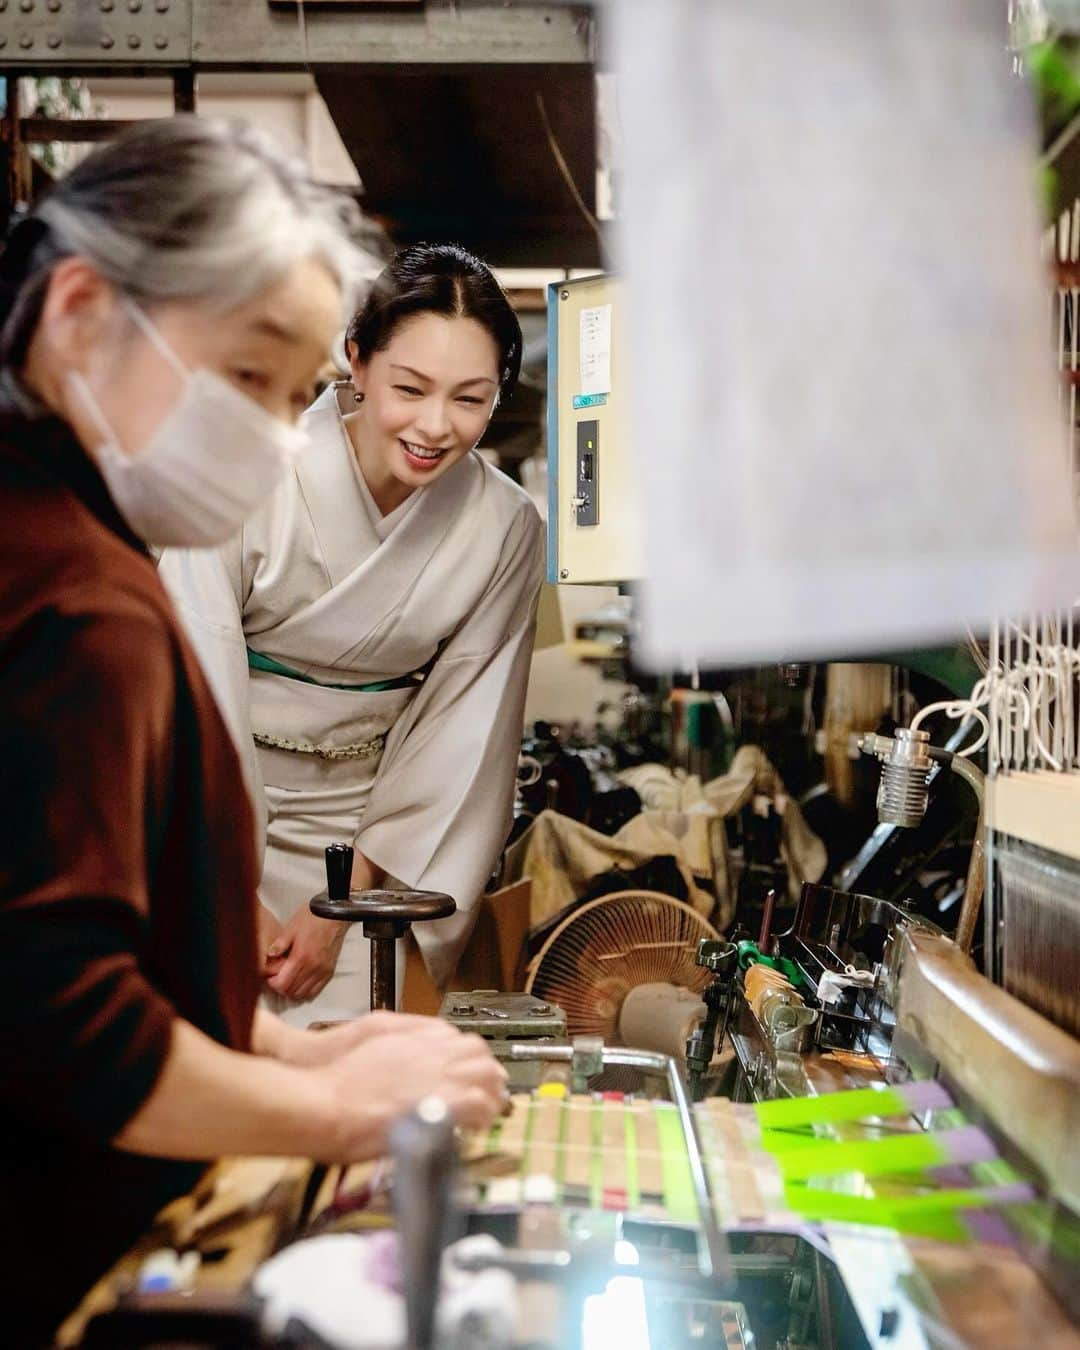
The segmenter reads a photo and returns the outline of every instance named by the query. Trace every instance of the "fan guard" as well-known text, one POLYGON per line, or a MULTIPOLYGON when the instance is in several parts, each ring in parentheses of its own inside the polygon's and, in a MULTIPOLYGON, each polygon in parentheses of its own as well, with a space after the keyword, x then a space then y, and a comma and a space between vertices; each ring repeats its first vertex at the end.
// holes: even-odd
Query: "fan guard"
POLYGON ((526 991, 565 1009, 569 1035, 597 1035, 608 1044, 620 1044, 619 1017, 626 996, 641 985, 663 983, 700 993, 710 981, 710 972, 694 963, 698 941, 721 936, 692 906, 656 891, 623 891, 594 899, 573 912, 552 931, 529 968, 526 991))

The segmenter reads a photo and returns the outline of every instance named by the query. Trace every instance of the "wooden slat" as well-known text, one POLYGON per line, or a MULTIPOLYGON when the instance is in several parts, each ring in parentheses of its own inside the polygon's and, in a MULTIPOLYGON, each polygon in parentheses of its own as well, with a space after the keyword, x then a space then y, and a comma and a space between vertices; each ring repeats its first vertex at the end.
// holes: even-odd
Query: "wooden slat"
MULTIPOLYGON (((322 8, 335 9, 351 8, 358 10, 369 10, 388 9, 400 12, 405 9, 423 9, 426 0, 305 0, 305 7, 310 10, 317 10, 322 8)), ((271 6, 295 6, 297 0, 268 0, 271 6)))
POLYGON ((591 1169, 593 1142, 593 1121, 594 1105, 590 1099, 582 1097, 574 1097, 566 1105, 567 1117, 566 1140, 563 1179, 566 1186, 588 1190, 591 1180, 591 1169))
POLYGON ((563 1100, 538 1098, 534 1101, 532 1113, 532 1126, 528 1159, 528 1173, 533 1176, 555 1177, 557 1170, 560 1137, 564 1110, 563 1100))
POLYGON ((630 1108, 634 1114, 639 1192, 643 1201, 657 1201, 662 1199, 664 1187, 658 1127, 651 1103, 645 1102, 633 1102, 630 1108))
POLYGON ((27 144, 40 144, 57 142, 76 143, 100 142, 112 139, 122 131, 139 123, 134 120, 104 119, 73 119, 38 117, 22 118, 20 126, 21 137, 27 144))
POLYGON ((306 49, 302 42, 295 5, 268 5, 265 0, 194 0, 192 7, 192 53, 201 64, 225 66, 326 64, 358 67, 449 64, 473 68, 492 64, 568 63, 592 64, 591 29, 579 10, 562 4, 512 3, 496 0, 485 3, 429 3, 422 16, 391 6, 381 13, 370 7, 362 15, 339 3, 315 9, 306 4, 306 49))
POLYGON ((605 1208, 625 1208, 627 1191, 627 1172, 625 1107, 622 1102, 604 1101, 601 1110, 602 1186, 605 1208))
POLYGON ((174 113, 196 113, 196 72, 191 66, 173 72, 174 113))
POLYGON ((25 205, 31 201, 33 176, 30 156, 21 134, 20 103, 21 99, 20 82, 12 74, 6 80, 7 102, 0 124, 0 150, 0 166, 3 172, 3 200, 0 204, 0 228, 6 233, 11 213, 16 206, 25 205))
POLYGON ((527 1093, 513 1095, 511 1114, 503 1120, 498 1143, 498 1152, 519 1160, 523 1158, 525 1150, 525 1136, 528 1123, 531 1098, 527 1093))

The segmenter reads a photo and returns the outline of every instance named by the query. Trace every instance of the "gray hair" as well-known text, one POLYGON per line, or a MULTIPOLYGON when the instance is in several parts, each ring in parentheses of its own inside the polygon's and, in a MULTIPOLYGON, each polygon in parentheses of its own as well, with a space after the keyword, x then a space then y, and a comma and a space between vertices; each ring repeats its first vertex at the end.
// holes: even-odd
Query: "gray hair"
POLYGON ((344 314, 364 260, 352 241, 361 223, 358 208, 345 194, 316 184, 302 165, 286 157, 255 129, 236 121, 183 116, 141 123, 89 155, 50 190, 30 216, 17 226, 0 261, 0 365, 20 363, 35 329, 51 269, 64 256, 80 255, 119 290, 145 302, 188 300, 205 302, 222 311, 244 304, 284 275, 294 262, 311 257, 323 263, 341 286, 344 314))

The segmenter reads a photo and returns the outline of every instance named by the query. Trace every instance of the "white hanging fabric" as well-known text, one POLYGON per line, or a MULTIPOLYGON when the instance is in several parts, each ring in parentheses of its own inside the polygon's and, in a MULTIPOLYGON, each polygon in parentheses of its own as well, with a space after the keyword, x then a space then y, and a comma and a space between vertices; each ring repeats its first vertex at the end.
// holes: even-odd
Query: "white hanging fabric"
POLYGON ((1054 383, 1046 276, 1041 266, 1031 92, 1010 73, 1003 8, 978 0, 826 0, 800 7, 783 0, 667 0, 613 7, 625 152, 620 262, 628 280, 633 446, 646 502, 645 655, 654 662, 740 662, 856 654, 954 638, 993 615, 1072 601, 1080 585, 1072 495, 1054 383))

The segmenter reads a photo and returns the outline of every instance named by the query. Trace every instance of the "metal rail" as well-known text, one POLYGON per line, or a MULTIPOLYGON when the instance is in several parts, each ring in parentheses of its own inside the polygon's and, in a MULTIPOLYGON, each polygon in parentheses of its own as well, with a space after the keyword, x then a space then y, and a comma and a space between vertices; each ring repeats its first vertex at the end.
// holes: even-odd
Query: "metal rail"
MULTIPOLYGON (((698 1244, 698 1266, 701 1277, 729 1288, 735 1284, 729 1249, 717 1223, 695 1117, 676 1061, 672 1056, 620 1047, 602 1047, 602 1067, 627 1067, 665 1078, 671 1101, 679 1112, 704 1242, 698 1244)), ((512 1046, 510 1060, 572 1064, 581 1053, 573 1045, 555 1046, 521 1044, 512 1046)))

